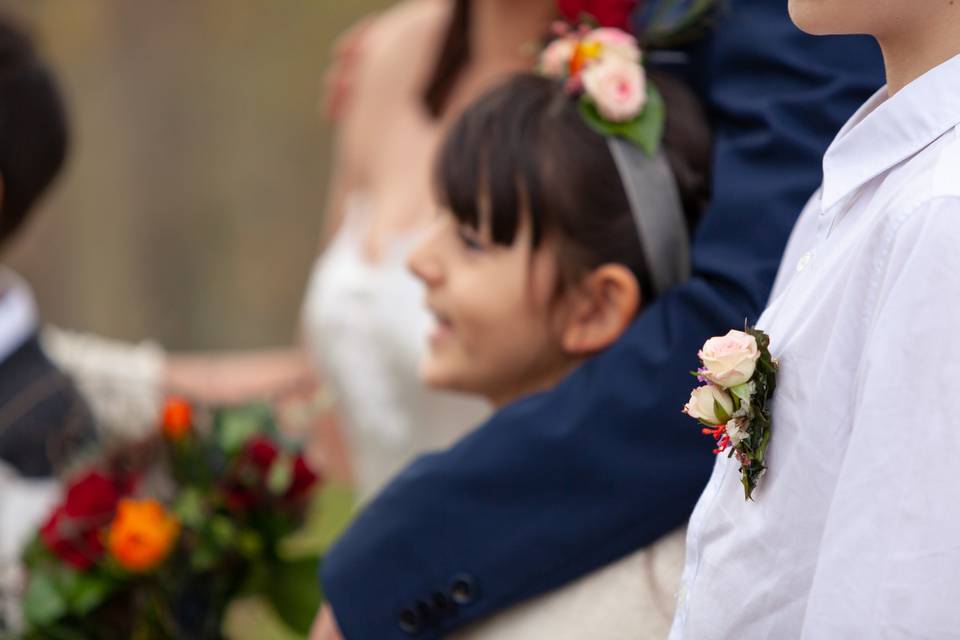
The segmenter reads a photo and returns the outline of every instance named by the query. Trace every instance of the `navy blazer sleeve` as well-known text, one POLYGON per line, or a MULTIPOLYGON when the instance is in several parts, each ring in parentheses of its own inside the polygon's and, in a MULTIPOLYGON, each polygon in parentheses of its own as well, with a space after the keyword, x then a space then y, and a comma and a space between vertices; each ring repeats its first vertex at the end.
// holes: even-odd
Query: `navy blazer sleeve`
POLYGON ((399 475, 360 515, 327 556, 322 571, 323 585, 345 636, 350 639, 437 638, 466 623, 568 582, 651 542, 685 522, 708 477, 713 461, 710 444, 680 411, 694 382, 688 372, 696 367, 696 352, 706 338, 755 320, 765 304, 790 230, 803 206, 821 180, 820 160, 829 142, 852 112, 882 84, 882 65, 874 42, 859 38, 815 38, 801 34, 789 21, 784 1, 731 0, 711 33, 691 52, 693 83, 706 103, 716 129, 714 199, 693 241, 693 279, 668 292, 647 308, 617 344, 580 367, 554 390, 525 399, 503 410, 448 451, 421 457, 399 475))

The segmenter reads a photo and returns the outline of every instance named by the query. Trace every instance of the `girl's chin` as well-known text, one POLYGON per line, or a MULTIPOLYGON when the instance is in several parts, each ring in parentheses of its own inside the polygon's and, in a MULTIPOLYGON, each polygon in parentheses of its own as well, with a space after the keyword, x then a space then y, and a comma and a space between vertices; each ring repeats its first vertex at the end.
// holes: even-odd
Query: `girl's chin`
POLYGON ((463 371, 463 367, 453 365, 444 361, 442 357, 431 354, 421 364, 419 374, 420 381, 427 387, 437 390, 482 395, 482 391, 475 388, 475 385, 469 384, 470 371, 463 371))

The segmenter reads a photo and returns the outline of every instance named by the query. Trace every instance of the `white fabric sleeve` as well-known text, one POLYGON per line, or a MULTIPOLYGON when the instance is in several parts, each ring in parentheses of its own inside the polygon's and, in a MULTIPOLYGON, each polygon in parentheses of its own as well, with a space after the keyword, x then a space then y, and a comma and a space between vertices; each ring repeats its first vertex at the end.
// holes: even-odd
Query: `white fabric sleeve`
POLYGON ((109 438, 138 439, 155 429, 163 397, 163 385, 166 357, 162 348, 151 342, 133 344, 48 326, 43 330, 41 338, 44 350, 57 366, 72 378, 91 409, 102 435, 109 438))
POLYGON ((0 616, 13 631, 22 631, 21 598, 26 586, 26 572, 20 560, 23 551, 61 498, 60 482, 52 479, 28 479, 20 477, 13 468, 0 462, 0 616))
MULTIPOLYGON (((838 638, 956 638, 960 625, 960 514, 957 504, 960 475, 960 408, 957 391, 960 380, 960 198, 938 198, 902 217, 888 247, 876 247, 879 266, 875 272, 876 304, 871 305, 861 359, 858 367, 852 416, 845 425, 852 429, 825 527, 802 632, 803 639, 838 638)), ((810 473, 817 473, 817 451, 809 451, 810 473)))

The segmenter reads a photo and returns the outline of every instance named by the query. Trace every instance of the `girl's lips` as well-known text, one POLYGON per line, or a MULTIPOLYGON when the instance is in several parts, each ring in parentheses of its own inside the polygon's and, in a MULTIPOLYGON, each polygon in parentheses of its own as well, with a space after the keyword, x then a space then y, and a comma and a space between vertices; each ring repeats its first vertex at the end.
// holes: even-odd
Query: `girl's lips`
POLYGON ((431 346, 436 347, 440 345, 451 338, 454 332, 453 326, 449 319, 444 315, 434 311, 434 325, 429 334, 429 342, 431 346))

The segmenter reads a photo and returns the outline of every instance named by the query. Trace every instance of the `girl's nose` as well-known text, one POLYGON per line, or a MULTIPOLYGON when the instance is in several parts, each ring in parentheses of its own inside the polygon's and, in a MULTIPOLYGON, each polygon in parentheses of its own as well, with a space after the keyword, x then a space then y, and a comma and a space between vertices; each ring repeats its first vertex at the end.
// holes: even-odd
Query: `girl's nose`
POLYGON ((424 237, 409 255, 407 265, 414 275, 421 280, 429 287, 437 286, 442 281, 442 266, 436 249, 439 225, 435 223, 424 237))

